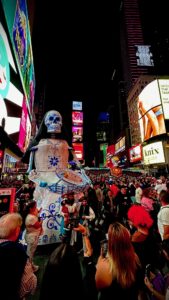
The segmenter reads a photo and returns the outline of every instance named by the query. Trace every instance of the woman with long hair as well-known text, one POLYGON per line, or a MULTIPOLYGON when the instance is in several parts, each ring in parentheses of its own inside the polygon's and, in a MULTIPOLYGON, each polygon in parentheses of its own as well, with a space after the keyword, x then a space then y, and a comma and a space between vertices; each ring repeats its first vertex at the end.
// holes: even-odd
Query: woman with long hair
POLYGON ((108 249, 106 257, 103 257, 102 252, 97 262, 95 279, 97 288, 100 292, 100 298, 101 300, 105 299, 108 300, 112 298, 114 299, 130 299, 134 300, 138 299, 140 288, 143 284, 143 275, 141 271, 141 267, 139 259, 134 250, 131 240, 129 231, 120 222, 115 222, 109 226, 108 233, 108 249))
POLYGON ((152 218, 148 212, 147 212, 143 206, 139 205, 134 205, 129 209, 128 214, 128 219, 130 224, 135 230, 131 237, 131 241, 138 256, 141 262, 142 267, 145 268, 146 265, 150 263, 150 264, 154 265, 159 268, 160 268, 161 264, 159 257, 159 239, 160 237, 158 232, 154 226, 154 222, 152 218))

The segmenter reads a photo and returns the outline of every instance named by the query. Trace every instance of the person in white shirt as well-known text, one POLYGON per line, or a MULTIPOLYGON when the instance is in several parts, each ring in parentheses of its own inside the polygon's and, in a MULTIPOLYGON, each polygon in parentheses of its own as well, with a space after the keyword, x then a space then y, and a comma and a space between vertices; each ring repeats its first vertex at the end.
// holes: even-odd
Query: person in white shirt
POLYGON ((38 212, 36 201, 33 201, 28 204, 28 210, 29 212, 25 220, 26 231, 25 236, 25 240, 27 244, 27 255, 28 255, 33 268, 34 272, 38 270, 39 268, 39 266, 34 265, 33 260, 34 254, 36 250, 38 243, 39 237, 42 233, 42 220, 39 221, 38 214, 39 214, 39 210, 38 212))
POLYGON ((166 185, 165 178, 162 177, 162 179, 157 180, 156 184, 155 189, 157 193, 157 197, 159 200, 159 195, 162 190, 168 191, 167 190, 167 186, 166 185))
POLYGON ((157 216, 157 220, 158 228, 162 240, 169 239, 169 193, 165 191, 161 191, 159 195, 159 200, 161 204, 161 207, 159 212, 157 216))
POLYGON ((139 183, 136 183, 135 187, 136 185, 135 195, 136 203, 140 204, 141 203, 141 199, 143 192, 142 188, 141 188, 139 183))

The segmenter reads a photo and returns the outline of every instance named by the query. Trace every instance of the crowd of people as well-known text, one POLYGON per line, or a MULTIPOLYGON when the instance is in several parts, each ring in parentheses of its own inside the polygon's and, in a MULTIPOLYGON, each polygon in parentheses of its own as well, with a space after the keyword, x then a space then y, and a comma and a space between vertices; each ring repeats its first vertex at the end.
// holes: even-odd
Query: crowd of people
MULTIPOLYGON (((83 192, 77 194, 72 192, 62 195, 60 213, 62 220, 60 235, 62 242, 56 248, 49 258, 41 284, 40 300, 48 300, 57 286, 61 290, 64 299, 66 295, 75 299, 83 298, 107 300, 112 299, 148 300, 153 299, 169 299, 169 279, 168 275, 169 247, 169 180, 163 176, 157 179, 151 176, 141 176, 136 178, 125 175, 119 178, 105 178, 100 181, 96 181, 83 192), (85 276, 82 276, 79 259, 83 257, 85 276), (78 288, 81 284, 82 288, 80 294, 78 288), (65 286, 70 287, 65 290, 65 286), (73 289, 70 288, 74 284, 73 289)), ((18 212, 7 214, 0 218, 0 251, 2 294, 4 290, 4 299, 23 299, 36 291, 38 266, 34 265, 34 257, 39 237, 42 233, 42 225, 43 219, 39 218, 40 214, 33 199, 34 186, 30 183, 27 187, 20 190, 17 197, 23 198, 23 194, 29 194, 28 201, 22 206, 22 201, 18 199, 18 212), (17 241, 21 232, 25 231, 26 248, 17 241), (6 285, 10 282, 10 290, 6 285)))

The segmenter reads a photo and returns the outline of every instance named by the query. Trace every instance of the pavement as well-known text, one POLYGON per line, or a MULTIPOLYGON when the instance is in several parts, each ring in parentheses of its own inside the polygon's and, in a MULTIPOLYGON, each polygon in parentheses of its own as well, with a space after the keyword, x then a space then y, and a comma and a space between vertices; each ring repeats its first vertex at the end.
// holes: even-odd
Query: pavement
POLYGON ((42 280, 46 265, 48 261, 48 259, 50 255, 53 251, 58 245, 59 244, 52 244, 50 245, 38 246, 34 257, 34 264, 39 266, 39 270, 36 273, 38 284, 37 282, 37 287, 36 291, 34 295, 29 295, 27 298, 26 296, 26 300, 39 300, 40 293, 40 289, 42 280))
MULTIPOLYGON (((31 295, 27 296, 25 300, 39 300, 42 280, 48 260, 50 255, 59 244, 60 243, 56 244, 53 244, 41 246, 38 246, 34 257, 34 264, 39 266, 39 270, 36 272, 37 278, 38 281, 36 290, 34 295, 31 295)), ((93 287, 91 290, 91 279, 93 282, 95 271, 95 264, 97 260, 97 256, 92 258, 93 264, 91 265, 90 259, 89 262, 84 259, 83 255, 83 251, 79 251, 78 256, 80 264, 82 275, 84 288, 84 292, 86 296, 87 299, 90 300, 90 299, 95 300, 96 298, 96 293, 95 288, 93 291, 93 287), (86 270, 88 270, 87 274, 86 270)))

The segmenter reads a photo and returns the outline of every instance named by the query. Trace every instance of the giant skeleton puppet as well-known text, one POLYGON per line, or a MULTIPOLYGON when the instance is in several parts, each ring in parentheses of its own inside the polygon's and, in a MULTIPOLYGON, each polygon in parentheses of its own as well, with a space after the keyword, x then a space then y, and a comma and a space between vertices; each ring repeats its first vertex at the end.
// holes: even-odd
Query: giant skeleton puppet
MULTIPOLYGON (((62 118, 59 112, 51 109, 51 111, 47 112, 43 121, 43 127, 45 123, 46 131, 46 137, 42 138, 42 134, 38 141, 35 137, 37 145, 29 148, 31 152, 29 164, 29 179, 37 184, 34 193, 34 198, 37 202, 37 206, 41 211, 41 217, 43 220, 43 233, 40 237, 39 241, 39 245, 54 243, 60 241, 60 235, 61 217, 59 213, 63 194, 71 192, 79 193, 85 189, 91 183, 89 179, 81 168, 74 171, 68 168, 69 156, 70 148, 66 140, 61 137, 62 118), (35 168, 32 170, 33 162, 35 168)), ((76 163, 79 163, 75 157, 76 163)))

